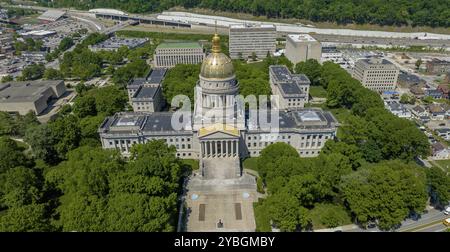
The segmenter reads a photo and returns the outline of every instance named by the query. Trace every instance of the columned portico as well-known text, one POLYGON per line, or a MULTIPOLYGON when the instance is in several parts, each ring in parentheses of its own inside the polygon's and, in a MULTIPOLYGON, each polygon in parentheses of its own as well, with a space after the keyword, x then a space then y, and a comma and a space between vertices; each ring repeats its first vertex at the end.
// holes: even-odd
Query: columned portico
POLYGON ((201 149, 201 157, 204 158, 228 157, 234 158, 239 157, 238 142, 240 140, 236 139, 232 140, 224 139, 222 140, 218 139, 216 140, 202 140, 200 141, 201 149))

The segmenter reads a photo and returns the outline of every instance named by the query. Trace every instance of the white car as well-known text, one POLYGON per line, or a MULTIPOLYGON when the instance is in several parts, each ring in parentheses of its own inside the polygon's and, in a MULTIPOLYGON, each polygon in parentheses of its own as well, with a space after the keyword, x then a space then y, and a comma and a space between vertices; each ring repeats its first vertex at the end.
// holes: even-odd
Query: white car
POLYGON ((450 211, 450 206, 449 206, 447 207, 446 207, 443 213, 446 215, 449 215, 450 211))

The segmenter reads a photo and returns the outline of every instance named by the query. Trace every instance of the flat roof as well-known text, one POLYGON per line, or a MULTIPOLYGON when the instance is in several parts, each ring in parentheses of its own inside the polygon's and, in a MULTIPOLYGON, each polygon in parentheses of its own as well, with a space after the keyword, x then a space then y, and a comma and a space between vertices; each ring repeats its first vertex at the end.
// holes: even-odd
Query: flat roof
POLYGON ((44 92, 49 88, 57 85, 64 81, 60 80, 55 80, 53 81, 33 81, 13 82, 9 82, 0 84, 0 103, 17 102, 28 102, 37 100, 42 94, 44 92))
POLYGON ((271 24, 250 24, 246 23, 248 24, 232 24, 231 23, 230 28, 238 28, 236 29, 243 28, 274 28, 275 30, 275 25, 271 24))
POLYGON ((148 41, 148 38, 132 38, 116 37, 112 37, 100 43, 93 45, 91 45, 91 48, 100 49, 104 48, 106 49, 110 48, 111 49, 117 49, 123 46, 125 46, 129 48, 134 48, 144 44, 148 41))
POLYGON ((283 83, 281 84, 280 85, 281 89, 285 92, 284 93, 289 95, 296 94, 300 94, 301 92, 300 88, 294 83, 283 83))
POLYGON ((378 58, 372 57, 373 58, 365 59, 360 59, 359 61, 363 62, 368 65, 389 65, 396 66, 393 63, 385 59, 378 58))
POLYGON ((291 74, 291 73, 287 67, 288 66, 282 65, 272 65, 268 67, 274 75, 277 81, 282 82, 298 82, 306 84, 310 84, 310 81, 306 75, 302 74, 291 74))
POLYGON ((313 37, 308 34, 288 34, 290 35, 286 35, 295 42, 317 42, 317 40, 313 38, 313 37))
POLYGON ((176 49, 183 48, 202 48, 198 42, 163 42, 157 46, 157 49, 161 49, 178 48, 176 49))
MULTIPOLYGON (((280 129, 294 129, 317 130, 327 130, 325 131, 334 130, 338 126, 338 122, 331 113, 332 112, 321 110, 323 109, 310 107, 311 108, 299 108, 289 111, 279 111, 279 115, 278 120, 280 129)), ((267 118, 271 119, 271 115, 268 115, 267 118)))
POLYGON ((160 86, 156 87, 141 86, 136 92, 133 97, 134 98, 142 99, 143 98, 150 98, 152 99, 155 95, 160 86))
POLYGON ((57 20, 66 14, 66 13, 67 12, 54 9, 56 10, 51 9, 46 11, 41 15, 37 18, 43 20, 55 21, 57 20))
MULTIPOLYGON (((180 132, 179 130, 175 130, 172 126, 172 120, 173 112, 123 112, 117 113, 111 117, 107 117, 100 127, 99 130, 105 133, 109 133, 114 134, 115 132, 119 133, 129 133, 133 132, 137 129, 144 132, 180 132)), ((182 131, 186 131, 186 128, 190 128, 190 120, 187 120, 184 124, 182 131)))
POLYGON ((147 81, 150 83, 156 83, 160 84, 164 78, 166 73, 167 73, 167 68, 153 68, 150 74, 147 78, 147 81))

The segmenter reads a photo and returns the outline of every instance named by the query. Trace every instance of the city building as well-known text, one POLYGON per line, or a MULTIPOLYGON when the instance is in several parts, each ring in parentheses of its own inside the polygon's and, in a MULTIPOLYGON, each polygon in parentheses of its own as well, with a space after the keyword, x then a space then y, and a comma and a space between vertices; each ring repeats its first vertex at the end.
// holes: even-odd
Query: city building
POLYGON ((331 113, 318 108, 300 108, 289 111, 273 110, 279 113, 276 118, 280 125, 274 128, 266 127, 258 118, 264 113, 257 113, 257 118, 252 117, 253 111, 246 115, 244 103, 239 99, 239 85, 231 59, 221 52, 219 35, 214 34, 212 52, 203 61, 197 84, 194 91, 195 97, 193 115, 184 111, 168 112, 130 112, 118 113, 105 119, 98 129, 103 149, 118 149, 125 156, 129 155, 131 147, 135 144, 145 143, 152 140, 161 140, 176 148, 176 155, 181 158, 195 159, 199 160, 199 169, 189 179, 187 185, 186 206, 189 212, 186 231, 255 231, 256 227, 252 204, 258 200, 256 189, 256 178, 242 170, 241 160, 246 157, 259 156, 262 149, 271 144, 281 142, 291 145, 304 157, 317 156, 327 141, 335 138, 338 123, 331 113))
POLYGON ((336 48, 336 46, 325 46, 321 48, 322 52, 321 53, 321 62, 331 61, 338 64, 342 64, 345 63, 342 52, 336 48))
POLYGON ((9 82, 0 84, 0 111, 15 112, 23 115, 31 111, 38 115, 44 111, 47 107, 51 105, 54 100, 59 98, 67 91, 63 80, 55 80, 53 81, 35 81, 9 82))
POLYGON ((321 48, 321 43, 308 34, 289 34, 286 38, 286 45, 285 56, 294 64, 305 61, 309 59, 314 59, 320 62, 321 60, 322 49, 321 48))
POLYGON ((388 60, 379 58, 372 58, 370 59, 362 59, 358 60, 353 70, 352 77, 360 81, 364 87, 379 92, 395 90, 399 72, 398 68, 388 60))
MULTIPOLYGON (((119 113, 106 119, 99 130, 104 148, 118 148, 126 155, 132 143, 142 143, 155 138, 165 139, 168 144, 177 146, 178 156, 186 158, 200 158, 203 154, 200 149, 199 134, 201 135, 202 122, 206 115, 202 114, 208 108, 218 113, 223 111, 223 107, 237 107, 232 115, 226 115, 234 120, 233 127, 238 129, 239 135, 236 140, 239 148, 238 152, 239 156, 257 156, 262 148, 265 141, 269 143, 280 142, 286 142, 295 147, 302 156, 318 155, 326 140, 333 139, 336 133, 337 121, 329 112, 316 108, 293 108, 289 111, 279 111, 282 122, 280 126, 280 135, 275 139, 266 140, 267 132, 260 131, 258 126, 250 122, 246 125, 243 107, 239 107, 234 96, 238 95, 239 86, 234 74, 234 70, 231 60, 222 53, 213 52, 203 62, 199 80, 196 91, 196 98, 193 118, 179 130, 170 130, 170 121, 164 121, 170 118, 171 112, 135 113, 119 113), (125 137, 126 132, 120 127, 124 121, 133 121, 136 130, 130 131, 129 135, 125 137), (245 138, 246 133, 255 136, 250 139, 245 138), (189 146, 181 143, 191 142, 189 146), (157 125, 153 118, 157 118, 157 125), (141 133, 136 135, 136 131, 141 133), (181 138, 185 135, 185 139, 181 138)), ((308 95, 309 81, 306 77, 295 76, 287 72, 294 79, 298 78, 295 84, 304 89, 302 94, 308 95)), ((139 86, 131 84, 128 88, 131 99, 137 95, 139 86)), ((212 124, 220 123, 226 118, 216 115, 212 124)), ((271 71, 283 68, 271 67, 271 71)), ((130 122, 125 125, 130 127, 130 122)), ((281 79, 281 83, 286 80, 281 79)))
POLYGON ((412 85, 409 89, 412 94, 417 98, 422 98, 425 94, 425 90, 424 92, 425 86, 425 84, 418 84, 416 85, 412 85))
POLYGON ((432 104, 428 106, 429 113, 430 113, 432 121, 433 120, 444 120, 446 116, 446 110, 439 104, 432 104))
POLYGON ((33 30, 29 31, 25 31, 18 33, 24 38, 42 39, 56 35, 57 33, 56 31, 48 30, 33 30))
POLYGON ((442 97, 446 99, 450 99, 450 89, 449 84, 441 84, 437 87, 437 91, 438 90, 442 93, 442 97))
POLYGON ((427 82, 416 75, 412 74, 410 74, 404 71, 400 71, 399 74, 397 82, 400 87, 410 87, 416 85, 423 85, 427 82))
POLYGON ((50 22, 54 22, 59 20, 65 16, 66 12, 64 11, 53 9, 55 10, 51 9, 53 10, 48 10, 43 13, 43 14, 38 17, 39 20, 50 22))
POLYGON ((433 98, 434 99, 439 99, 443 98, 443 93, 438 89, 426 89, 425 92, 425 96, 429 96, 433 98))
POLYGON ((438 142, 437 142, 433 144, 432 145, 432 158, 435 160, 439 160, 450 159, 450 149, 449 147, 445 147, 442 143, 438 142))
POLYGON ((276 100, 275 98, 272 102, 273 107, 277 108, 281 110, 298 108, 302 108, 309 100, 309 93, 310 81, 306 75, 302 74, 292 74, 286 66, 282 65, 269 66, 270 87, 271 85, 272 94, 278 96, 276 100))
POLYGON ((127 47, 129 49, 133 49, 141 46, 148 42, 150 40, 147 38, 128 38, 116 37, 112 37, 104 41, 94 45, 90 45, 89 48, 90 50, 95 52, 103 50, 110 51, 116 51, 123 46, 127 47))
POLYGON ((0 34, 0 53, 4 54, 7 53, 14 51, 13 43, 14 43, 13 37, 12 33, 4 33, 0 34))
POLYGON ((178 64, 197 64, 202 62, 205 56, 204 50, 201 45, 197 42, 163 42, 157 46, 154 55, 154 65, 157 67, 173 67, 178 64))
POLYGON ((167 69, 163 68, 154 68, 149 75, 145 78, 138 78, 129 83, 127 87, 128 92, 129 100, 135 112, 151 112, 160 111, 164 105, 164 101, 162 93, 161 83, 165 76, 167 69))
POLYGON ((434 58, 430 61, 426 62, 426 69, 427 73, 436 74, 445 74, 450 71, 450 61, 441 60, 439 59, 434 58))
POLYGON ((423 106, 419 105, 417 105, 411 109, 412 114, 415 118, 420 119, 425 117, 429 117, 430 114, 428 112, 423 106))
POLYGON ((442 137, 445 140, 450 141, 450 128, 439 128, 435 130, 438 136, 442 137))
POLYGON ((385 108, 398 117, 403 118, 409 119, 412 115, 410 111, 402 104, 397 101, 392 101, 392 100, 390 101, 386 101, 384 102, 385 106, 385 108))
POLYGON ((229 51, 231 59, 246 59, 252 56, 254 52, 258 58, 266 58, 267 54, 273 55, 276 49, 276 27, 273 25, 260 25, 240 24, 238 25, 231 25, 229 28, 229 51))
POLYGON ((444 80, 443 80, 442 84, 450 84, 450 71, 446 73, 445 76, 444 80))

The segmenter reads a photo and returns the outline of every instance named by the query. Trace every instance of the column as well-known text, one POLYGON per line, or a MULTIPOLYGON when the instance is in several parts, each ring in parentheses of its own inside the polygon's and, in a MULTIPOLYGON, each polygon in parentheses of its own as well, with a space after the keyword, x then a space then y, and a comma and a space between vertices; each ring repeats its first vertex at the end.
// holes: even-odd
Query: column
POLYGON ((217 154, 217 149, 218 145, 217 141, 213 141, 214 143, 214 157, 217 157, 218 153, 217 154))
POLYGON ((226 141, 225 144, 225 157, 228 157, 229 155, 228 149, 229 145, 229 141, 226 141))
POLYGON ((225 148, 224 150, 225 146, 225 141, 221 140, 223 141, 220 141, 221 145, 221 157, 224 157, 225 155, 225 148))
POLYGON ((236 149, 235 154, 237 156, 239 156, 239 148, 238 141, 235 141, 235 145, 236 149))
POLYGON ((208 157, 211 157, 211 150, 212 152, 211 147, 211 142, 209 141, 205 142, 207 143, 207 149, 208 157))
POLYGON ((205 153, 204 142, 201 142, 201 155, 203 159, 205 157, 205 153))
POLYGON ((234 158, 236 150, 235 147, 235 142, 233 139, 232 144, 232 155, 234 158))

